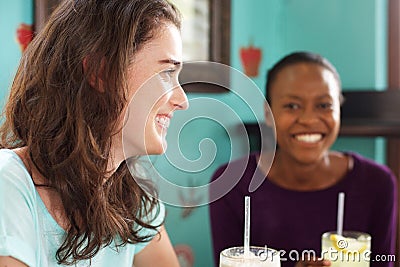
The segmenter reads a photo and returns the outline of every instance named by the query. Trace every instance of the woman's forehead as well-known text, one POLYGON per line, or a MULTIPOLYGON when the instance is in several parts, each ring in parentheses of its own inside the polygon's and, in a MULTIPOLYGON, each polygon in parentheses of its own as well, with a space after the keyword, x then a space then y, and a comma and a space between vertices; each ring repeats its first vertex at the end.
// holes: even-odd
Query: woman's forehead
POLYGON ((295 64, 286 67, 280 71, 271 87, 271 94, 278 96, 289 95, 305 95, 311 97, 320 97, 324 95, 337 97, 340 93, 340 86, 335 76, 331 70, 317 64, 307 63, 303 63, 301 64, 295 64))

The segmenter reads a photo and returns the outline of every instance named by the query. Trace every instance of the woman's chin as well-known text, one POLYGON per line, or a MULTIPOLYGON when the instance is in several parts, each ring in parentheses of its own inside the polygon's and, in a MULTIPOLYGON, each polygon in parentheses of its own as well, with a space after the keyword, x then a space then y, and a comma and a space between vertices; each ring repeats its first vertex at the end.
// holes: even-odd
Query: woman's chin
POLYGON ((151 155, 161 155, 165 153, 167 148, 167 143, 165 142, 158 144, 155 146, 148 146, 146 152, 146 154, 151 155))

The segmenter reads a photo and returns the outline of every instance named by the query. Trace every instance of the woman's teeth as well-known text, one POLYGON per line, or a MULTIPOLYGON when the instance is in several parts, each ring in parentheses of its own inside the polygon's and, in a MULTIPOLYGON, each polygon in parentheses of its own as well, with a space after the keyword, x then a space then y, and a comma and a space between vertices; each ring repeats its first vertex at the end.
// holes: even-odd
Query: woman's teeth
POLYGON ((315 143, 321 140, 322 138, 322 134, 300 134, 302 135, 297 135, 295 136, 296 140, 303 142, 310 143, 315 143))
POLYGON ((170 124, 170 119, 168 117, 164 116, 157 116, 156 119, 156 123, 160 125, 162 126, 160 127, 167 128, 168 128, 170 124))

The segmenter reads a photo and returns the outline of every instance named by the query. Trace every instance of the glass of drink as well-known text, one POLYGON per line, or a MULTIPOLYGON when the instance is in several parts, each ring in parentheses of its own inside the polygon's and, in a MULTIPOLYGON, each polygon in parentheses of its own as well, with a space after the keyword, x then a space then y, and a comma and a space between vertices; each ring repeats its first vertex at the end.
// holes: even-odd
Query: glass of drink
POLYGON ((370 262, 371 246, 371 236, 367 233, 352 231, 343 231, 342 235, 337 234, 337 232, 327 232, 322 235, 322 257, 332 262, 332 267, 340 267, 344 266, 349 267, 369 267, 370 262))
POLYGON ((219 267, 280 267, 280 258, 279 253, 275 250, 265 247, 260 247, 250 246, 250 250, 249 255, 245 255, 244 247, 236 247, 228 248, 224 250, 220 253, 220 262, 219 267))

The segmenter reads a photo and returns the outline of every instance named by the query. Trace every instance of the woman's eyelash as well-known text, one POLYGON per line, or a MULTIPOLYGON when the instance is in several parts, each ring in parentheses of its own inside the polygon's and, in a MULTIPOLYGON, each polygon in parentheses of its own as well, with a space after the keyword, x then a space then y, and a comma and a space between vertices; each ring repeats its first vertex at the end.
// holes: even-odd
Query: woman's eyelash
POLYGON ((300 106, 298 104, 292 103, 288 103, 290 104, 285 104, 284 107, 287 108, 294 109, 292 108, 297 108, 300 106))
POLYGON ((326 108, 332 108, 333 105, 330 103, 323 103, 319 104, 319 107, 324 108, 328 109, 326 108))
POLYGON ((176 72, 176 69, 168 69, 163 72, 171 75, 176 72))
POLYGON ((162 71, 160 74, 161 77, 164 81, 169 82, 170 82, 170 81, 173 77, 176 72, 176 69, 169 69, 162 71))
POLYGON ((170 77, 174 76, 177 72, 177 70, 175 69, 170 69, 163 71, 170 77))

